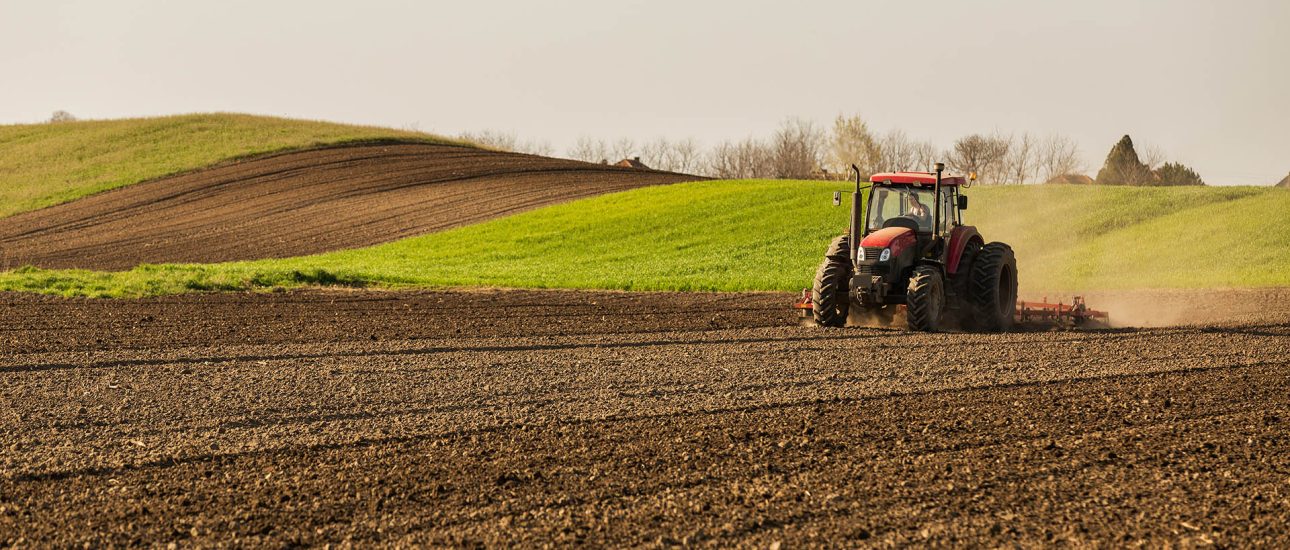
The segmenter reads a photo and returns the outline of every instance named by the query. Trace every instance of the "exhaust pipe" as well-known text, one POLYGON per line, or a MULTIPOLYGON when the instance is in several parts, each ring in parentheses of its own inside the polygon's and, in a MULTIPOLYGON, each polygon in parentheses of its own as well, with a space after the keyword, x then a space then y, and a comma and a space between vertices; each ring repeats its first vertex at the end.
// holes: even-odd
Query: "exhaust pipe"
POLYGON ((934 189, 933 210, 933 232, 934 236, 938 235, 941 208, 940 199, 941 201, 940 191, 942 179, 942 174, 945 167, 945 163, 937 162, 935 165, 935 172, 936 176, 934 189))
POLYGON ((851 208, 850 231, 850 240, 848 254, 854 271, 858 263, 857 251, 860 241, 860 237, 861 198, 861 173, 857 165, 852 164, 851 167, 855 175, 855 188, 851 208))

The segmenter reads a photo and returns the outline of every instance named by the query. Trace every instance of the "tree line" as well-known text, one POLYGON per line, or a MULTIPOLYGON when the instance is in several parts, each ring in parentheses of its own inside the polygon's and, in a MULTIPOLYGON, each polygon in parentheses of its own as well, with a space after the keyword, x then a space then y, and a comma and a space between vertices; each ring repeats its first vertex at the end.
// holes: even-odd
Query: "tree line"
POLYGON ((724 141, 704 150, 692 139, 677 141, 661 139, 639 145, 630 140, 608 141, 583 137, 566 153, 569 158, 591 162, 611 161, 638 155, 643 163, 655 169, 691 173, 725 179, 762 178, 791 179, 845 179, 851 176, 850 166, 855 164, 866 178, 874 173, 888 171, 927 170, 934 162, 944 161, 952 171, 959 173, 976 172, 980 181, 990 183, 1021 183, 1048 179, 1080 170, 1080 153, 1074 141, 1058 134, 1040 137, 1030 135, 974 134, 957 140, 949 150, 942 150, 929 141, 913 138, 900 129, 877 133, 860 116, 838 116, 828 128, 800 118, 788 118, 768 137, 724 141))
MULTIPOLYGON (((856 164, 864 178, 883 171, 928 170, 933 163, 942 160, 953 173, 976 174, 979 182, 988 184, 1055 183, 1095 183, 1115 185, 1185 185, 1204 184, 1199 175, 1181 163, 1167 162, 1159 148, 1145 147, 1140 155, 1127 135, 1113 147, 1096 179, 1086 176, 1078 143, 1062 134, 975 133, 958 138, 948 149, 941 149, 929 141, 910 137, 903 130, 874 131, 861 116, 838 116, 828 127, 800 118, 785 119, 769 137, 724 141, 706 149, 693 139, 671 140, 663 138, 641 143, 629 138, 610 140, 582 137, 563 155, 576 160, 609 163, 636 157, 650 168, 727 179, 764 178, 789 179, 849 179, 851 165, 856 164)), ((494 148, 549 156, 554 149, 546 142, 522 142, 511 135, 493 131, 458 136, 494 148)))

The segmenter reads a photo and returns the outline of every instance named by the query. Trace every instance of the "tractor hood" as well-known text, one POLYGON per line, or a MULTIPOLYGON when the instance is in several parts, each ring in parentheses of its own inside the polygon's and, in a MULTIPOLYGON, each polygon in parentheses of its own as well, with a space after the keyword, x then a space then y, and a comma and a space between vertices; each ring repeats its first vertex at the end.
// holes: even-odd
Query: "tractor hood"
POLYGON ((912 240, 914 237, 912 230, 904 227, 889 227, 873 232, 868 235, 861 241, 860 246, 865 247, 881 247, 885 248, 891 246, 893 242, 900 241, 902 236, 908 235, 912 240))

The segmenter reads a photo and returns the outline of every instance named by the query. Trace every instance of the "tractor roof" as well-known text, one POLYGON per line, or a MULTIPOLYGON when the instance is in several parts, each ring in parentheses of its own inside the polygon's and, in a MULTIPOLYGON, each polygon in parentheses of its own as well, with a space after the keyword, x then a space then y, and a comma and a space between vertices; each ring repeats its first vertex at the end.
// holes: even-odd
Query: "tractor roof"
MULTIPOLYGON (((873 174, 870 179, 871 183, 876 183, 892 185, 928 185, 935 184, 936 180, 936 173, 926 172, 888 172, 873 174)), ((963 185, 965 182, 965 178, 961 176, 943 176, 941 180, 941 185, 952 186, 963 185)))

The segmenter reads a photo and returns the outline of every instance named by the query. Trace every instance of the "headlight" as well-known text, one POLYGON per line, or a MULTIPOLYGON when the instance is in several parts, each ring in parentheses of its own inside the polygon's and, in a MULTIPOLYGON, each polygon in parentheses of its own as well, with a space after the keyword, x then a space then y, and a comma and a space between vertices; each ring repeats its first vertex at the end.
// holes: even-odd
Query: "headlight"
POLYGON ((890 248, 884 248, 880 256, 879 261, 884 261, 884 262, 889 260, 891 256, 891 252, 890 248))

